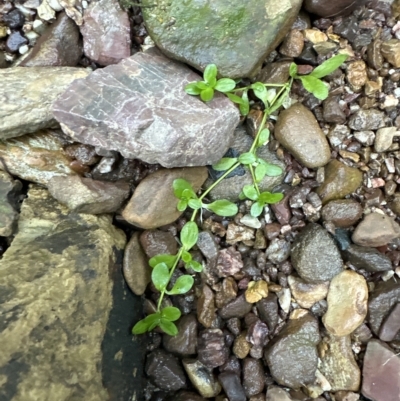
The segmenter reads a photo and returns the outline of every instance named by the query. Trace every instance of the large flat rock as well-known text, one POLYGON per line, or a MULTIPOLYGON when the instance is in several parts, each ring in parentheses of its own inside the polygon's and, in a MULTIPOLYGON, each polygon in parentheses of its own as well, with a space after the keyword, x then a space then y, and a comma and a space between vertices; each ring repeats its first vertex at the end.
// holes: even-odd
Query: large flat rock
POLYGON ((75 79, 87 76, 89 72, 84 69, 69 67, 33 67, 29 68, 15 67, 16 68, 0 69, 0 139, 6 139, 34 132, 40 129, 57 127, 58 125, 53 116, 51 110, 51 106, 53 102, 75 79))
POLYGON ((118 151, 127 158, 137 158, 149 163, 158 163, 169 168, 174 167, 207 165, 217 162, 228 149, 233 137, 234 130, 239 121, 239 112, 230 100, 222 95, 217 95, 213 101, 204 104, 198 97, 187 95, 184 90, 185 84, 201 79, 198 75, 182 64, 169 60, 156 51, 144 53, 137 53, 116 65, 97 70, 85 79, 77 80, 58 98, 53 107, 54 116, 59 121, 64 132, 80 142, 118 151))
POLYGON ((70 215, 68 209, 55 201, 45 189, 32 185, 22 206, 17 235, 0 262, 0 341, 2 345, 0 355, 0 399, 10 401, 65 400, 107 401, 112 400, 103 385, 102 374, 103 351, 102 344, 106 331, 110 313, 113 307, 113 272, 119 251, 125 245, 125 237, 122 232, 114 228, 110 217, 106 215, 98 216, 79 214, 70 215))
POLYGON ((278 45, 290 28, 296 17, 301 6, 302 0, 249 0, 244 2, 240 0, 217 0, 209 1, 187 0, 171 0, 167 2, 156 2, 152 0, 144 0, 142 11, 147 30, 154 41, 161 50, 170 57, 187 63, 202 71, 209 63, 215 63, 222 77, 240 78, 254 75, 267 55, 278 45))

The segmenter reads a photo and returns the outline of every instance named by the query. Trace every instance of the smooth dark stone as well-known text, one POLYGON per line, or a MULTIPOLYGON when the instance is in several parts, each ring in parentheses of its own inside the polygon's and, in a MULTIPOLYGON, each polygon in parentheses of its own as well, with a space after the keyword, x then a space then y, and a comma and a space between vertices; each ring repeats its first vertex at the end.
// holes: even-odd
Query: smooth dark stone
POLYGON ((357 19, 355 16, 351 16, 342 20, 340 23, 333 28, 334 33, 335 33, 341 36, 351 42, 353 42, 356 38, 358 34, 358 26, 357 19))
POLYGON ((340 251, 344 251, 345 250, 352 244, 351 237, 351 233, 349 230, 345 229, 336 229, 335 232, 334 239, 340 251))
POLYGON ((178 334, 175 336, 170 336, 164 333, 163 339, 163 343, 166 350, 173 353, 177 354, 181 356, 187 356, 195 354, 197 349, 197 319, 193 314, 182 316, 176 324, 178 329, 178 334))
POLYGON ((12 53, 16 53, 21 46, 28 43, 28 41, 19 31, 15 31, 10 34, 6 42, 6 50, 12 53))
POLYGON ((353 10, 362 5, 365 4, 366 0, 338 0, 334 1, 328 0, 306 0, 303 5, 306 10, 311 13, 317 15, 321 17, 333 17, 341 15, 346 15, 350 14, 353 10))
POLYGON ((3 16, 2 20, 9 28, 13 29, 17 29, 22 27, 24 23, 25 18, 23 14, 18 9, 14 9, 3 16))
POLYGON ((251 397, 260 393, 264 390, 265 382, 264 373, 264 369, 261 360, 257 359, 250 358, 246 358, 243 362, 243 386, 247 397, 251 397))
POLYGON ((240 296, 220 309, 219 312, 220 316, 224 319, 228 319, 236 317, 238 318, 242 318, 248 313, 249 313, 252 307, 252 304, 247 302, 244 295, 240 295, 240 296))
POLYGON ((375 248, 355 245, 352 245, 342 252, 342 255, 345 261, 350 263, 357 268, 365 270, 369 272, 378 272, 387 271, 392 269, 392 264, 390 259, 375 248))
POLYGON ((239 376, 234 373, 229 372, 226 372, 219 374, 218 379, 230 401, 246 401, 246 395, 242 386, 240 380, 239 376))
POLYGON ((277 296, 273 293, 269 293, 267 297, 261 300, 256 304, 259 315, 262 321, 266 322, 267 325, 270 332, 274 331, 278 323, 279 317, 278 311, 279 309, 278 304, 278 300, 277 296))

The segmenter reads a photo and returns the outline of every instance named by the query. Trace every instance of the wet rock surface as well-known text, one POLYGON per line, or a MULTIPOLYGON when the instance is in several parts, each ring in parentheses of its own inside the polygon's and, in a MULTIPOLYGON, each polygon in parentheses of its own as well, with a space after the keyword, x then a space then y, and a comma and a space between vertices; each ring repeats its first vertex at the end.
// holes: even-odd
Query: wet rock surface
POLYGON ((186 84, 199 79, 198 75, 183 65, 169 60, 155 51, 149 53, 138 53, 116 65, 112 65, 94 72, 86 79, 77 81, 66 90, 53 105, 53 113, 64 132, 80 142, 118 151, 124 156, 130 158, 138 158, 148 163, 159 163, 165 167, 193 166, 212 164, 218 161, 227 150, 231 142, 233 131, 238 122, 238 111, 222 94, 206 105, 196 98, 185 94, 183 89, 186 84), (178 106, 184 113, 175 113, 178 106), (157 76, 157 85, 152 84, 157 76), (214 135, 217 130, 220 135, 214 135))
POLYGON ((101 368, 102 358, 101 346, 113 301, 112 293, 113 285, 109 272, 115 268, 117 253, 125 246, 125 237, 122 232, 114 228, 109 217, 78 214, 71 218, 67 208, 57 203, 45 189, 32 185, 22 206, 17 235, 0 262, 1 270, 2 295, 0 309, 4 317, 1 334, 2 343, 7 343, 7 349, 3 353, 1 368, 9 385, 0 390, 1 397, 5 399, 22 400, 33 400, 31 390, 35 388, 35 397, 65 400, 71 397, 83 397, 89 400, 106 400, 108 396, 102 382, 101 368), (37 386, 38 381, 44 384, 55 371, 60 372, 60 376, 53 376, 54 387, 37 386), (76 376, 75 383, 66 383, 64 377, 76 376), (17 268, 21 272, 17 275, 12 272, 17 268), (16 368, 19 374, 13 375, 16 368))
POLYGON ((143 14, 148 32, 158 47, 169 57, 185 62, 202 71, 211 60, 216 64, 222 76, 233 78, 239 78, 253 75, 269 52, 278 45, 285 35, 294 21, 302 3, 296 0, 281 2, 268 0, 264 5, 252 0, 245 6, 239 2, 228 5, 223 1, 219 0, 211 5, 203 4, 193 7, 193 3, 183 4, 179 1, 174 0, 163 8, 159 7, 143 9, 143 14), (244 56, 250 45, 254 51, 251 58, 244 56), (235 62, 231 59, 231 54, 236 54, 235 62), (215 32, 215 36, 210 36, 207 31, 215 32), (204 29, 203 21, 207 21, 207 29, 204 29), (201 21, 197 19, 200 14, 202 16, 201 21), (235 21, 231 26, 230 21, 235 21))
POLYGON ((6 139, 11 138, 29 133, 32 133, 44 128, 56 128, 57 124, 51 111, 52 102, 75 80, 87 76, 88 72, 83 69, 68 67, 62 67, 42 68, 38 67, 26 68, 19 67, 10 69, 0 69, 0 79, 2 83, 0 90, 0 98, 7 98, 7 102, 1 102, 0 107, 0 139, 6 139))
POLYGON ((22 186, 21 182, 17 180, 13 180, 11 176, 4 171, 0 171, 0 236, 7 237, 12 235, 16 228, 16 222, 18 218, 18 208, 19 204, 18 200, 18 196, 21 192, 22 186))

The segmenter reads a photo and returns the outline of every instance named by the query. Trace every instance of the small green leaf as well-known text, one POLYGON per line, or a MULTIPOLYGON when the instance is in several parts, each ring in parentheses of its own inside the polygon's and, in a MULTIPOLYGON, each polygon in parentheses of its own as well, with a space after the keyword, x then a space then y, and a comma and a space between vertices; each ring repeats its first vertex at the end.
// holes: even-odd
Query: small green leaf
POLYGON ((197 82, 192 82, 194 83, 190 83, 185 86, 185 90, 187 94, 192 95, 199 95, 201 91, 202 90, 198 87, 197 82))
POLYGON ((226 93, 227 97, 233 102, 239 104, 243 104, 245 103, 242 98, 234 94, 230 93, 226 93))
POLYGON ((227 170, 233 166, 237 161, 237 158, 222 158, 218 163, 212 166, 212 168, 216 171, 223 171, 227 170))
POLYGON ((273 204, 278 202, 282 200, 284 196, 282 193, 276 193, 264 192, 260 194, 259 200, 265 204, 273 204))
POLYGON ((182 193, 182 199, 188 200, 193 198, 196 199, 197 197, 195 193, 192 189, 184 189, 182 193))
POLYGON ((271 114, 275 111, 279 109, 285 101, 289 94, 289 90, 285 90, 273 104, 268 110, 268 113, 271 114))
POLYGON ((262 159, 259 158, 258 161, 261 164, 265 166, 266 170, 266 175, 273 177, 281 175, 283 171, 282 172, 282 168, 276 165, 271 164, 266 162, 262 159))
POLYGON ((198 199, 190 199, 188 203, 189 207, 190 207, 195 210, 200 209, 202 206, 202 204, 200 200, 198 199))
POLYGON ((268 93, 266 88, 263 84, 259 83, 256 83, 252 85, 252 86, 255 96, 261 100, 267 108, 268 104, 268 93), (253 86, 257 84, 261 84, 254 88, 253 86))
POLYGON ((258 139, 257 147, 260 147, 266 144, 268 141, 270 133, 269 129, 265 128, 260 132, 258 139))
POLYGON ((292 78, 296 77, 298 70, 298 68, 296 64, 295 63, 291 63, 289 69, 289 74, 292 78))
POLYGON ((167 334, 171 336, 175 336, 178 334, 178 330, 175 324, 172 322, 164 318, 161 318, 159 325, 160 328, 167 334))
POLYGON ((203 75, 203 77, 205 81, 213 86, 215 85, 215 83, 217 75, 217 66, 214 64, 209 64, 205 69, 203 75))
POLYGON ((327 98, 329 93, 329 91, 326 85, 319 79, 311 75, 307 75, 309 76, 303 76, 299 77, 301 80, 304 87, 307 91, 311 93, 318 99, 323 100, 327 98))
POLYGON ((264 178, 266 174, 267 168, 264 164, 258 164, 255 169, 255 177, 257 182, 259 182, 264 178))
POLYGON ((196 272, 200 272, 204 269, 203 268, 202 264, 194 260, 191 260, 186 266, 186 268, 190 268, 196 272))
POLYGON ((201 100, 203 100, 205 102, 211 101, 213 98, 214 94, 214 90, 212 88, 208 88, 203 90, 202 90, 200 94, 201 100))
POLYGON ((253 164, 257 159, 253 152, 248 152, 241 154, 238 159, 240 163, 246 165, 253 164))
POLYGON ((191 184, 187 181, 183 179, 175 179, 173 182, 173 186, 174 194, 178 199, 182 199, 183 197, 183 191, 188 190, 190 190, 194 195, 194 191, 191 184))
POLYGON ((159 313, 155 313, 149 315, 145 318, 136 323, 132 330, 132 333, 137 335, 138 334, 142 334, 146 332, 147 331, 151 331, 159 322, 161 317, 159 313))
POLYGON ((186 251, 190 250, 196 243, 198 238, 198 228, 195 222, 191 221, 188 221, 183 227, 181 231, 180 238, 181 242, 183 246, 186 251))
POLYGON ((185 211, 188 205, 188 202, 185 200, 180 200, 177 205, 177 210, 181 212, 185 211))
POLYGON ((178 278, 174 285, 172 289, 168 291, 166 291, 167 294, 172 295, 179 295, 187 293, 192 287, 193 286, 194 280, 192 276, 188 275, 183 275, 178 278))
POLYGON ((182 259, 185 263, 189 263, 192 259, 192 255, 188 252, 187 251, 183 251, 182 254, 182 259))
POLYGON ((250 107, 247 90, 243 92, 242 97, 242 102, 239 107, 240 111, 242 115, 246 115, 249 113, 250 107))
POLYGON ((249 199, 253 200, 257 200, 258 198, 258 194, 254 186, 255 185, 245 185, 243 188, 243 192, 245 196, 249 199))
POLYGON ((239 195, 239 200, 245 200, 247 198, 243 191, 241 191, 239 195))
POLYGON ((214 89, 221 92, 225 93, 230 91, 234 89, 236 86, 236 84, 234 80, 227 78, 223 78, 219 80, 218 80, 216 84, 214 89))
POLYGON ((176 255, 164 254, 160 254, 153 257, 149 260, 149 265, 153 268, 157 265, 161 263, 165 263, 169 269, 173 266, 176 260, 176 255))
POLYGON ((157 290, 161 292, 161 291, 165 290, 166 287, 169 281, 169 270, 167 264, 163 262, 158 264, 153 268, 152 275, 151 274, 152 281, 157 290))
POLYGON ((223 200, 218 200, 204 206, 207 209, 212 211, 216 214, 220 216, 227 217, 236 215, 238 213, 238 209, 237 205, 227 200, 221 199, 223 200))
POLYGON ((338 68, 339 68, 342 63, 346 61, 348 55, 344 54, 339 54, 325 61, 320 65, 313 70, 310 75, 316 78, 321 78, 327 76, 338 68))
POLYGON ((206 82, 202 81, 198 81, 197 83, 197 87, 202 90, 210 88, 210 85, 206 82))
POLYGON ((161 310, 161 318, 164 318, 170 321, 174 321, 178 320, 181 316, 181 313, 179 309, 175 307, 171 306, 167 307, 166 307, 161 310))
POLYGON ((253 204, 250 211, 251 216, 256 217, 260 216, 262 213, 264 205, 260 202, 258 201, 254 203, 253 204))

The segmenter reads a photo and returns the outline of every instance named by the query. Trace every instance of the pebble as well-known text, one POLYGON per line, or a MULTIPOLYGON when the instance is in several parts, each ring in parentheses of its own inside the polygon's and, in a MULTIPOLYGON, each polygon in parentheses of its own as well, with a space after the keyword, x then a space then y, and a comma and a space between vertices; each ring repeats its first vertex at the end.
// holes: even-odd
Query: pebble
MULTIPOLYGON (((199 361, 194 359, 184 359, 182 362, 184 368, 188 376, 190 381, 203 398, 210 398, 215 397, 221 392, 221 387, 212 372, 205 366, 199 361)), ((185 399, 181 401, 186 401, 186 397, 185 399)))
POLYGON ((200 250, 205 257, 209 260, 211 260, 217 257, 219 248, 212 233, 208 231, 201 231, 198 236, 197 245, 200 250))
POLYGON ((368 344, 364 358, 363 369, 363 380, 361 393, 369 399, 377 401, 394 401, 399 399, 400 395, 400 358, 384 343, 378 340, 373 339, 368 344))
POLYGON ((95 214, 113 213, 117 211, 128 197, 130 193, 130 186, 128 182, 109 182, 93 180, 90 178, 86 178, 76 175, 69 176, 56 176, 51 178, 48 183, 48 188, 51 195, 61 203, 67 206, 70 210, 78 213, 95 214))
POLYGON ((207 178, 207 169, 204 167, 191 167, 193 168, 161 169, 149 175, 140 182, 122 213, 126 221, 138 227, 146 229, 151 229, 163 226, 174 222, 182 213, 177 210, 178 199, 174 196, 172 184, 174 180, 180 178, 184 179, 191 183, 195 191, 199 190, 201 186, 207 178))
POLYGON ((204 327, 209 328, 211 327, 216 317, 216 311, 214 297, 214 293, 207 285, 203 285, 200 296, 198 297, 197 304, 197 316, 199 321, 204 327))
POLYGON ((357 226, 352 236, 353 242, 358 245, 363 246, 379 247, 387 244, 400 236, 400 226, 394 219, 384 214, 374 212, 367 215, 364 218, 357 226))
POLYGON ((331 281, 327 297, 328 308, 327 312, 322 319, 324 325, 328 332, 337 336, 345 336, 351 334, 355 329, 361 325, 367 314, 368 288, 366 281, 364 277, 352 271, 346 270, 334 277, 331 281))
POLYGON ((17 9, 15 9, 2 16, 2 22, 10 28, 13 29, 17 29, 22 27, 24 23, 25 19, 23 14, 17 9))
POLYGON ((186 387, 186 378, 178 359, 172 355, 162 350, 158 349, 149 354, 146 361, 145 368, 146 374, 148 375, 151 382, 162 390, 171 391, 176 391, 185 387, 186 387))
POLYGON ((285 313, 289 313, 290 308, 291 304, 291 292, 289 288, 282 288, 281 291, 277 292, 279 304, 281 308, 285 313))
POLYGON ((264 390, 265 385, 264 370, 262 362, 260 360, 252 358, 246 358, 243 362, 243 387, 247 397, 249 398, 256 395, 260 393, 264 390))
POLYGON ((268 297, 261 300, 257 303, 257 310, 262 321, 266 323, 270 332, 274 331, 277 325, 279 320, 278 307, 278 299, 276 294, 269 293, 268 297))
POLYGON ((373 145, 375 138, 375 133, 372 131, 357 131, 359 132, 354 132, 354 137, 362 144, 366 146, 370 146, 373 145))
POLYGON ((253 240, 255 236, 254 233, 254 229, 248 228, 250 227, 240 226, 239 225, 232 223, 231 222, 228 226, 226 234, 226 242, 231 245, 232 245, 238 242, 253 240))
POLYGON ((374 109, 360 109, 354 114, 350 116, 348 123, 349 127, 353 130, 360 131, 372 130, 376 130, 385 126, 385 117, 384 112, 374 109))
POLYGON ((19 48, 24 45, 28 43, 28 40, 18 31, 13 31, 8 37, 6 43, 6 50, 11 53, 15 53, 18 52, 19 48))
POLYGON ((336 227, 346 228, 354 225, 357 221, 361 219, 363 210, 360 204, 356 201, 352 199, 344 199, 342 200, 335 200, 331 201, 324 206, 321 211, 322 219, 326 221, 332 222, 336 227))
POLYGON ((379 334, 379 338, 383 341, 387 341, 388 342, 393 341, 396 337, 400 329, 400 303, 398 303, 383 322, 380 328, 379 334))
MULTIPOLYGON (((337 97, 329 96, 323 103, 323 119, 327 122, 338 124, 342 124, 346 122, 346 116, 339 102, 337 97)), ((330 131, 330 135, 328 135, 328 138, 331 144, 332 144, 331 136, 332 137, 331 131, 337 131, 337 125, 330 131)), ((339 142, 336 146, 340 144, 339 142)))
MULTIPOLYGON (((351 136, 351 133, 349 128, 345 125, 340 124, 336 124, 330 129, 328 134, 327 136, 332 147, 339 147, 345 140, 351 136)), ((328 98, 329 104, 331 98, 328 98)), ((336 108, 340 105, 336 104, 336 108)), ((326 100, 323 104, 325 105, 326 100)))
POLYGON ((307 11, 311 13, 325 18, 334 17, 341 15, 346 15, 351 13, 355 9, 362 3, 360 0, 341 0, 333 2, 328 0, 306 0, 304 6, 307 11))
POLYGON ((243 267, 243 263, 241 255, 235 248, 232 246, 228 248, 218 251, 216 270, 219 277, 225 277, 232 276, 235 274, 240 272, 243 267))
POLYGON ((261 223, 258 218, 252 216, 248 214, 246 214, 240 219, 240 223, 246 226, 254 229, 258 229, 261 228, 261 223))
POLYGON ((315 190, 322 200, 324 205, 329 201, 343 198, 348 195, 356 191, 356 190, 362 183, 363 176, 361 171, 356 168, 350 167, 336 160, 331 160, 325 168, 325 178, 323 183, 315 190))
POLYGON ((383 61, 383 57, 381 51, 381 47, 382 41, 378 39, 376 39, 368 45, 367 52, 367 62, 369 66, 370 67, 376 70, 380 70, 382 67, 383 61))
POLYGON ((358 92, 360 91, 367 81, 368 77, 367 76, 366 65, 364 61, 360 60, 359 61, 355 61, 348 64, 346 72, 346 76, 349 83, 353 91, 358 92))
POLYGON ((325 298, 328 292, 329 284, 328 282, 320 283, 316 284, 308 283, 296 276, 290 275, 288 278, 288 283, 293 297, 300 307, 304 308, 309 309, 317 302, 325 298))
POLYGON ((229 355, 229 350, 225 343, 225 336, 222 330, 218 329, 206 329, 200 333, 198 340, 198 360, 208 368, 212 369, 216 367, 221 366, 227 362, 229 355))
POLYGON ((318 283, 330 280, 342 271, 342 260, 338 249, 333 240, 326 230, 318 224, 310 223, 298 234, 292 246, 291 257, 292 264, 301 278, 307 282, 312 283, 318 283))
POLYGON ((242 359, 246 358, 250 352, 251 346, 250 342, 248 342, 246 338, 247 334, 245 330, 235 339, 232 351, 237 358, 242 359))
POLYGON ((327 42, 320 42, 313 45, 313 49, 317 52, 318 55, 323 56, 327 56, 329 53, 334 52, 337 50, 338 46, 336 43, 325 41, 327 42))
POLYGON ((390 63, 396 68, 400 68, 400 40, 398 39, 391 39, 383 42, 381 46, 381 53, 386 60, 390 63))
POLYGON ((170 352, 179 356, 187 356, 195 354, 197 350, 197 329, 198 323, 195 315, 191 314, 182 316, 176 324, 178 329, 178 333, 176 336, 172 336, 165 334, 163 336, 163 345, 166 350, 170 352))
POLYGON ((267 392, 266 397, 266 401, 293 401, 288 392, 281 388, 277 386, 271 385, 273 386, 269 386, 267 392))
POLYGON ((389 316, 392 309, 397 303, 400 303, 400 283, 393 280, 378 283, 374 290, 371 292, 368 307, 368 322, 373 334, 378 335, 383 322, 389 316))
POLYGON ((139 232, 135 232, 126 246, 123 261, 123 273, 126 281, 133 293, 139 296, 143 295, 147 286, 151 280, 151 268, 148 263, 148 260, 141 246, 139 239, 140 234, 139 232))
POLYGON ((236 282, 233 277, 226 277, 222 282, 222 287, 218 289, 216 293, 216 297, 215 301, 218 308, 221 308, 227 304, 235 299, 236 299, 237 295, 238 288, 236 282))
POLYGON ((271 374, 277 383, 283 386, 298 389, 303 386, 314 382, 318 361, 318 356, 316 347, 320 340, 318 322, 311 314, 307 314, 299 319, 289 320, 280 333, 272 339, 265 351, 264 356, 268 364, 271 374))
POLYGON ((327 335, 319 345, 321 362, 319 365, 319 369, 329 383, 331 387, 330 391, 334 392, 342 390, 353 391, 359 391, 361 379, 361 373, 353 354, 351 340, 350 336, 339 336, 327 335))
POLYGON ((287 35, 284 40, 279 50, 280 53, 286 56, 291 57, 298 57, 302 52, 304 45, 304 39, 303 35, 300 30, 292 29, 287 35))
POLYGON ((317 29, 306 29, 302 31, 305 39, 314 44, 322 42, 326 42, 328 39, 327 35, 319 30, 317 29))
POLYGON ((145 230, 140 236, 140 242, 146 255, 151 258, 157 255, 165 254, 172 255, 177 255, 177 242, 173 234, 169 232, 157 230, 145 230))
POLYGON ((376 152, 383 152, 388 151, 391 146, 393 141, 393 137, 400 136, 400 132, 398 132, 396 127, 385 127, 387 128, 382 128, 377 131, 375 138, 374 144, 374 148, 376 152))
POLYGON ((265 280, 261 280, 259 281, 250 281, 247 288, 245 292, 245 298, 247 302, 252 303, 256 303, 262 299, 267 297, 268 295, 268 284, 265 280))
POLYGON ((219 382, 220 382, 225 393, 230 401, 246 401, 246 395, 245 393, 239 377, 237 374, 230 372, 222 372, 218 377, 219 382))
POLYGON ((379 272, 388 271, 392 269, 392 263, 390 259, 382 253, 377 250, 376 248, 360 246, 352 244, 347 249, 342 252, 342 255, 345 261, 350 263, 358 269, 362 269, 369 272, 379 272))
POLYGON ((280 117, 275 126, 275 137, 300 163, 309 168, 313 168, 323 166, 328 163, 330 156, 330 151, 328 143, 325 136, 319 126, 317 121, 311 111, 309 110, 300 103, 297 103, 288 109, 281 112, 280 117))
POLYGON ((11 176, 6 172, 0 170, 0 208, 1 212, 0 217, 0 236, 4 237, 8 237, 12 235, 16 228, 16 223, 19 217, 17 210, 18 204, 18 197, 21 191, 22 187, 22 183, 17 180, 13 180, 11 176))
POLYGON ((267 257, 268 260, 274 263, 278 264, 283 262, 289 258, 290 254, 290 243, 282 239, 276 238, 272 240, 265 253, 267 257))
POLYGON ((220 315, 223 319, 238 318, 243 318, 246 314, 250 312, 253 304, 247 302, 245 298, 244 294, 239 296, 234 300, 230 302, 218 311, 220 315))

